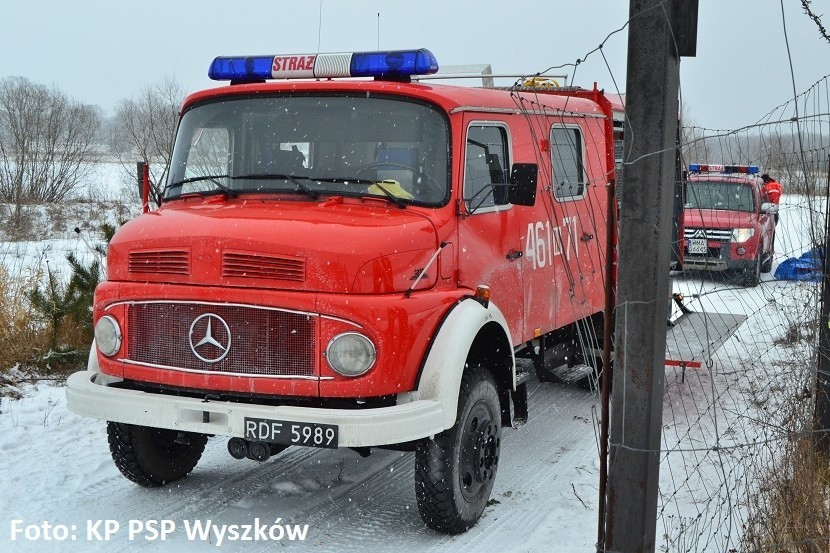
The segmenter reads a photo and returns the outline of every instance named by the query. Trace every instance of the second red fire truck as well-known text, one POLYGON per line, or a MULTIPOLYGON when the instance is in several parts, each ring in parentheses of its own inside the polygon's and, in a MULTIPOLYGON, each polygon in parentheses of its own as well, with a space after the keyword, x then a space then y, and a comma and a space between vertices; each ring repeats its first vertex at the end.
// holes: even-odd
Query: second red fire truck
POLYGON ((762 273, 771 272, 774 250, 776 203, 767 203, 762 193, 762 181, 757 175, 759 167, 747 165, 690 164, 686 186, 683 218, 685 246, 683 268, 711 271, 735 270, 740 273, 742 284, 753 287, 760 283, 762 273))

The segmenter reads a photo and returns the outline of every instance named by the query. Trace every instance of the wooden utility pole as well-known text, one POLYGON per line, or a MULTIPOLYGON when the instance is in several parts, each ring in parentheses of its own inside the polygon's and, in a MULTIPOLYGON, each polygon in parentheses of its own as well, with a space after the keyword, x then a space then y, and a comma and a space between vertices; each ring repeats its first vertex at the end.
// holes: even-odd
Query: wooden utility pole
POLYGON ((597 546, 601 552, 654 552, 660 455, 666 337, 670 287, 669 280, 678 120, 679 62, 680 55, 694 55, 696 42, 697 0, 630 0, 624 142, 624 181, 618 190, 619 204, 618 278, 615 341, 615 361, 611 407, 609 462, 604 540, 597 546))

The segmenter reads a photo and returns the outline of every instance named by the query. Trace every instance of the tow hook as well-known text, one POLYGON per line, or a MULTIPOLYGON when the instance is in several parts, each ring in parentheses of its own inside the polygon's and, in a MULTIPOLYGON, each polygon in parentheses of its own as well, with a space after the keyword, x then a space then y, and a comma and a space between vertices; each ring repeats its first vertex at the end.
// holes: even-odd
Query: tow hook
POLYGON ((229 440, 227 445, 230 455, 237 459, 242 459, 246 458, 261 462, 265 462, 273 455, 275 455, 287 448, 289 446, 259 441, 252 442, 238 437, 234 437, 229 440))

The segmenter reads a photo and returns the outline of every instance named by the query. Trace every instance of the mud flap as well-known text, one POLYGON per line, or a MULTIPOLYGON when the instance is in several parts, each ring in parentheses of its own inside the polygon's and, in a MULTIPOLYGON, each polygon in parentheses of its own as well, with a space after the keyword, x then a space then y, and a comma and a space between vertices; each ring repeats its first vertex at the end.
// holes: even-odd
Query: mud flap
POLYGON ((513 407, 513 415, 511 425, 513 428, 517 428, 525 424, 528 418, 528 402, 527 385, 526 380, 517 385, 516 390, 511 391, 511 396, 513 407))
POLYGON ((503 421, 506 425, 508 422, 511 427, 517 428, 525 424, 528 418, 528 404, 527 383, 530 379, 533 372, 534 364, 533 360, 525 358, 515 358, 516 370, 516 389, 510 391, 510 396, 512 408, 512 412, 509 421, 503 421))

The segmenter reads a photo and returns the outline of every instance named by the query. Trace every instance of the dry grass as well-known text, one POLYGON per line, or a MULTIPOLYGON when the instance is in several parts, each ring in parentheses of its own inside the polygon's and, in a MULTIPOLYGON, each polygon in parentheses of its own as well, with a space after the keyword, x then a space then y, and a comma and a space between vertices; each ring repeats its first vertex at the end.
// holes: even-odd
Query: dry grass
POLYGON ((827 458, 816 451, 811 436, 802 434, 792 438, 779 466, 770 471, 766 485, 762 487, 750 508, 752 514, 745 538, 745 549, 752 553, 817 553, 830 551, 830 465, 827 458))
POLYGON ((21 379, 53 378, 62 379, 84 366, 88 353, 90 341, 89 330, 71 317, 66 317, 57 331, 57 341, 60 351, 50 349, 51 328, 49 322, 32 308, 28 295, 42 280, 42 274, 30 271, 22 271, 12 274, 8 268, 0 263, 0 396, 13 389, 21 379))
MULTIPOLYGON (((744 550, 753 553, 830 553, 830 459, 816 449, 813 432, 793 432, 788 439, 783 454, 775 465, 763 474, 763 485, 749 501, 749 517, 744 536, 744 550)), ((812 401, 799 402, 794 400, 793 413, 788 427, 812 428, 812 401)))
POLYGON ((48 342, 48 330, 38 319, 28 302, 27 295, 40 281, 40 275, 36 273, 20 274, 10 274, 8 269, 0 263, 0 372, 16 365, 36 364, 37 360, 42 356, 48 342))

